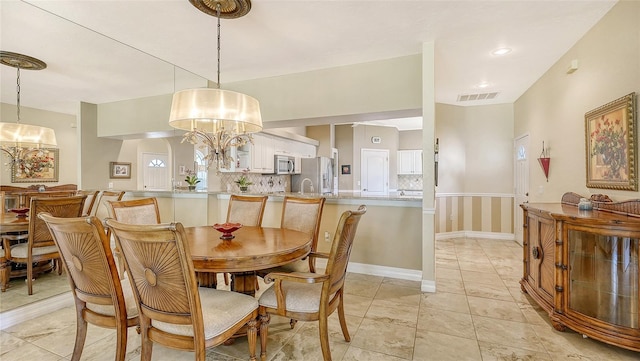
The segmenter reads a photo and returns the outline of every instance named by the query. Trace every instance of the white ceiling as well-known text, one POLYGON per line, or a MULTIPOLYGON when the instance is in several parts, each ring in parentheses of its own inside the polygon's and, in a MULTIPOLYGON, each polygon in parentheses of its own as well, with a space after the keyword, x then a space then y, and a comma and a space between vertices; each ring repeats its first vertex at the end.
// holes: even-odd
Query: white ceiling
MULTIPOLYGON (((436 42, 436 102, 463 105, 512 103, 594 25, 617 2, 612 0, 548 1, 418 1, 365 1, 253 0, 250 14, 238 19, 222 21, 222 88, 226 83, 385 59, 420 53, 423 42, 436 42), (500 94, 491 101, 456 102, 459 94, 496 91, 500 94), (501 57, 492 56, 491 51, 502 46, 511 47, 512 53, 501 57), (477 87, 482 82, 489 83, 487 88, 477 87)), ((201 77, 216 80, 216 19, 199 11, 186 0, 21 1, 1 0, 0 50, 22 53, 41 59, 49 65, 44 71, 21 71, 21 105, 70 114, 77 114, 79 102, 101 103, 169 93, 177 89, 202 85, 201 77)), ((1 102, 16 104, 15 68, 0 66, 1 102)))

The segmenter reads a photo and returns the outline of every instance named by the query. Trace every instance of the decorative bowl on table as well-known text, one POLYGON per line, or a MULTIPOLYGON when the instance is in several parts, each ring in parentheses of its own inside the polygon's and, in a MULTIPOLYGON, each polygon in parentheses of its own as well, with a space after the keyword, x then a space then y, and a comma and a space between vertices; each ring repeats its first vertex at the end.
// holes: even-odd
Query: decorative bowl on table
POLYGON ((233 239, 235 237, 232 233, 242 227, 242 224, 238 223, 225 223, 219 224, 217 223, 213 225, 214 229, 215 229, 223 234, 220 237, 220 239, 227 240, 233 239))
POLYGON ((14 209, 10 209, 9 211, 16 214, 16 217, 22 218, 26 218, 29 211, 29 208, 16 208, 14 209))

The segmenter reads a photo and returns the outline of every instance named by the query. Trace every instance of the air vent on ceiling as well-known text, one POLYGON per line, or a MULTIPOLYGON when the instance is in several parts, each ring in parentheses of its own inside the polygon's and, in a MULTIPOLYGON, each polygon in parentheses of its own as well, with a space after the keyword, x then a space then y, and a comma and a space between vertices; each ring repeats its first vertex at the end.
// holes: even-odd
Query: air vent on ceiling
POLYGON ((466 94, 460 94, 457 99, 458 102, 470 101, 485 100, 490 100, 496 98, 499 93, 497 92, 492 92, 488 93, 484 93, 466 94))

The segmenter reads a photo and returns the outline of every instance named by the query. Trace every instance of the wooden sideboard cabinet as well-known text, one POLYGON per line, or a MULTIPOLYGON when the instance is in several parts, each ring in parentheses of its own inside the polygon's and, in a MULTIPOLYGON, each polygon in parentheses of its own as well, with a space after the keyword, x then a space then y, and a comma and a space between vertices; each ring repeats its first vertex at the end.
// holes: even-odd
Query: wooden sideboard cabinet
POLYGON ((580 196, 574 193, 566 193, 560 203, 526 203, 521 205, 524 211, 523 267, 522 290, 527 293, 549 314, 553 327, 562 332, 567 327, 586 336, 611 344, 640 352, 639 298, 640 282, 638 263, 640 258, 640 200, 620 202, 592 202, 594 209, 589 211, 579 210, 577 206, 580 196))
POLYGON ((544 209, 525 208, 524 225, 525 230, 523 240, 524 256, 524 266, 523 285, 525 285, 525 289, 537 303, 546 310, 550 312, 553 306, 553 299, 555 282, 554 275, 554 268, 556 231, 555 220, 544 209))

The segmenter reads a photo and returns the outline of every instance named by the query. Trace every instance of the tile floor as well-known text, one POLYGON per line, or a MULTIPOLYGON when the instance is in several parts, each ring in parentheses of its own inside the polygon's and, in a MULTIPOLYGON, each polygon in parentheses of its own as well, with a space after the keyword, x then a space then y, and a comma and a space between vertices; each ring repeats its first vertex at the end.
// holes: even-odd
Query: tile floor
MULTIPOLYGON (((640 354, 588 339, 572 331, 558 332, 551 327, 546 314, 526 295, 521 292, 518 282, 521 274, 521 248, 516 242, 467 238, 437 241, 437 293, 421 293, 419 282, 350 273, 345 287, 346 313, 352 340, 348 344, 342 337, 336 313, 330 317, 330 342, 334 360, 485 360, 640 360, 640 354)), ((20 360, 70 360, 75 332, 74 308, 68 307, 52 314, 11 327, 0 333, 0 357, 3 361, 20 360)), ((317 333, 317 323, 300 323, 291 331, 287 319, 272 317, 269 333, 268 356, 270 360, 322 360, 317 333)), ((113 360, 115 339, 113 331, 90 326, 82 360, 113 360)), ((217 347, 209 350, 207 360, 248 360, 246 339, 239 339, 234 345, 217 347)), ((193 353, 176 351, 155 345, 152 360, 193 360, 193 353)), ((128 344, 128 360, 139 360, 139 336, 131 331, 128 344)))

